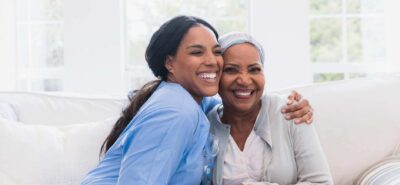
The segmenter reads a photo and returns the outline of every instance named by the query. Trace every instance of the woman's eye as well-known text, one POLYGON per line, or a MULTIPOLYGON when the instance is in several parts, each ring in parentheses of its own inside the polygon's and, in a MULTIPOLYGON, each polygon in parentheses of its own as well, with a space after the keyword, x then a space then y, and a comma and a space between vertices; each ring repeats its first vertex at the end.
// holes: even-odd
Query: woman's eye
POLYGON ((220 49, 214 51, 215 55, 219 56, 222 55, 222 50, 218 50, 220 49))
POLYGON ((236 69, 231 67, 226 67, 228 68, 224 68, 223 72, 230 73, 234 73, 238 71, 236 69))
POLYGON ((261 70, 261 68, 257 67, 253 68, 250 68, 249 71, 251 73, 259 73, 261 70))
POLYGON ((189 54, 196 55, 201 55, 202 53, 202 51, 193 51, 189 54))

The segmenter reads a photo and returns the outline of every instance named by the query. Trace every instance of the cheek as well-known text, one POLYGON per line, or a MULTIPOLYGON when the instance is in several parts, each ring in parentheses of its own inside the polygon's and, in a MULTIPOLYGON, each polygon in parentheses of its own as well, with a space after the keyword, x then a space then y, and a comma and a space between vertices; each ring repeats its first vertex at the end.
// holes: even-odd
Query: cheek
POLYGON ((224 60, 220 55, 217 59, 217 62, 220 67, 222 67, 224 64, 224 60))
POLYGON ((227 90, 231 83, 231 81, 229 77, 225 75, 222 75, 219 83, 219 92, 222 93, 227 90))
POLYGON ((178 69, 179 71, 178 72, 185 75, 189 75, 195 73, 196 69, 196 66, 188 61, 189 62, 183 62, 179 64, 179 69, 178 69))
POLYGON ((263 88, 265 85, 265 77, 263 73, 258 73, 260 74, 257 74, 253 76, 252 77, 253 81, 257 87, 258 86, 259 88, 263 88))
POLYGON ((263 75, 262 75, 257 79, 257 83, 260 88, 260 89, 264 89, 265 87, 265 80, 263 75))

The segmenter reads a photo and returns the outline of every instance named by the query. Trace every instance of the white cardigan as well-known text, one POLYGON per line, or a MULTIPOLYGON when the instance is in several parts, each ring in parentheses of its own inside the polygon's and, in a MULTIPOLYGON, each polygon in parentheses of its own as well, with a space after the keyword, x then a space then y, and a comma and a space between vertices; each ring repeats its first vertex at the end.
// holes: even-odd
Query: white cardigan
MULTIPOLYGON (((264 159, 264 172, 263 183, 256 183, 266 185, 277 183, 281 185, 286 184, 333 184, 333 182, 325 156, 320 145, 319 140, 313 125, 302 124, 296 125, 291 121, 287 121, 284 116, 280 111, 282 106, 286 104, 286 100, 278 96, 272 95, 264 95, 262 99, 262 105, 253 130, 267 143, 268 149, 264 159)), ((218 108, 220 111, 223 105, 217 105, 208 115, 211 124, 210 131, 217 137, 219 149, 213 175, 213 185, 222 185, 222 174, 225 152, 229 141, 230 125, 221 123, 218 113, 218 108)))

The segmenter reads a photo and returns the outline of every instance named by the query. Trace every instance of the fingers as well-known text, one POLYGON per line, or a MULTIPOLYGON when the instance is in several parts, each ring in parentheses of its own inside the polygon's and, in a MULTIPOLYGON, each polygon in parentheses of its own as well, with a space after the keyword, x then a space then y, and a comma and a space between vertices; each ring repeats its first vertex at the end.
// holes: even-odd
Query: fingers
MULTIPOLYGON (((311 111, 310 109, 311 108, 307 106, 299 109, 297 109, 291 112, 289 112, 285 114, 285 118, 289 120, 291 119, 300 118, 307 114, 307 113, 311 111)), ((296 105, 298 105, 297 103, 296 105)))
POLYGON ((288 97, 287 105, 288 105, 292 104, 295 99, 296 94, 297 92, 296 91, 292 91, 288 97))
POLYGON ((288 97, 288 100, 287 105, 289 105, 293 103, 295 101, 300 101, 302 99, 302 95, 297 92, 298 91, 293 90, 288 97))
POLYGON ((300 95, 297 91, 293 91, 298 94, 297 95, 295 98, 296 101, 299 101, 303 98, 301 94, 300 95))
POLYGON ((310 109, 309 103, 307 99, 303 99, 298 102, 293 103, 283 107, 281 111, 284 113, 291 113, 299 110, 305 107, 309 107, 310 109))
POLYGON ((312 115, 313 113, 311 111, 311 118, 306 121, 306 124, 311 124, 313 121, 312 115))
POLYGON ((290 120, 294 119, 295 124, 305 123, 310 124, 313 122, 313 111, 307 99, 302 99, 302 95, 301 95, 296 91, 292 91, 290 95, 288 96, 288 100, 287 105, 282 108, 282 113, 286 113, 285 115, 285 119, 290 120))
POLYGON ((289 113, 285 115, 285 118, 288 120, 294 119, 294 123, 297 124, 304 123, 311 124, 313 120, 313 110, 311 109, 305 108, 303 109, 302 109, 293 113, 289 113))
POLYGON ((307 124, 311 124, 313 121, 313 111, 311 108, 310 111, 301 118, 296 123, 296 119, 295 122, 295 124, 305 123, 307 124))

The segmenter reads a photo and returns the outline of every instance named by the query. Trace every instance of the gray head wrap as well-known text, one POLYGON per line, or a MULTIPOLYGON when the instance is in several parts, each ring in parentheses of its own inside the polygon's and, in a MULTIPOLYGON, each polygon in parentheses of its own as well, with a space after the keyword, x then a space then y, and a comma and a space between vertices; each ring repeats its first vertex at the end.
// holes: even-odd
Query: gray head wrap
POLYGON ((222 53, 223 53, 229 48, 232 46, 237 45, 237 44, 248 43, 252 45, 257 49, 260 56, 260 60, 263 65, 264 63, 264 51, 262 47, 253 37, 248 34, 240 32, 231 32, 220 37, 219 40, 219 44, 221 45, 222 53))

